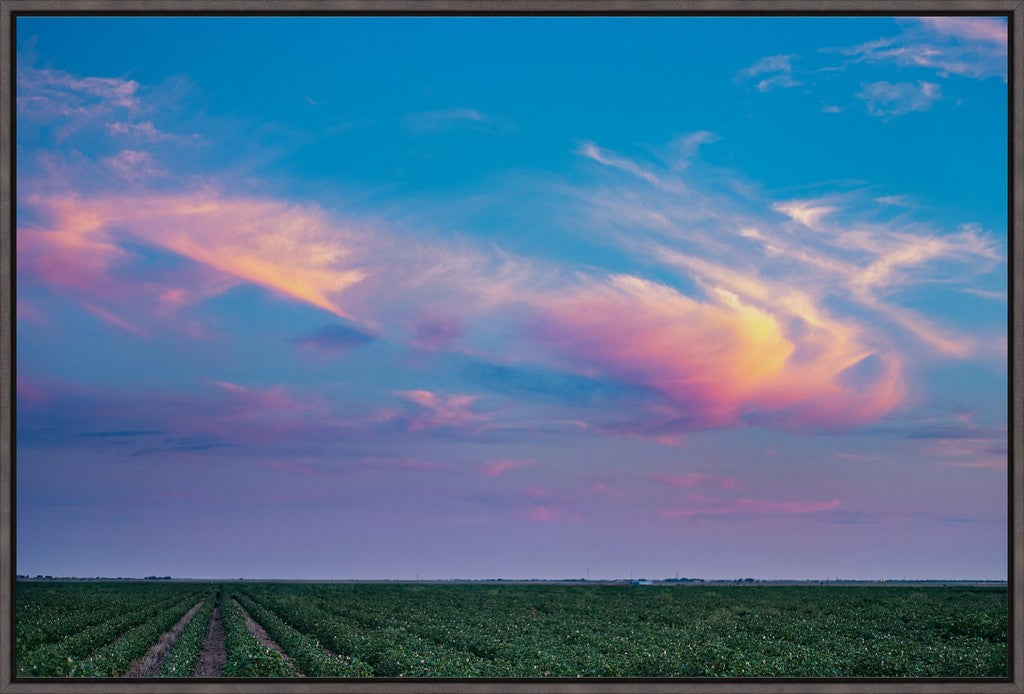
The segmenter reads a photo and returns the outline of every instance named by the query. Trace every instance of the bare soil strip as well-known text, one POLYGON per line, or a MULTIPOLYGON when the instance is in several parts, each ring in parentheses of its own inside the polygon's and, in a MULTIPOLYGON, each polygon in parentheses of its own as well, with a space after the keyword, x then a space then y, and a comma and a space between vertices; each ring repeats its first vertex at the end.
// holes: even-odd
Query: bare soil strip
POLYGON ((142 657, 135 661, 123 677, 152 677, 158 674, 169 651, 175 645, 194 616, 203 605, 202 601, 194 606, 168 631, 161 636, 157 641, 142 657))
POLYGON ((251 635, 262 645, 278 652, 286 662, 288 662, 296 673, 296 676, 301 677, 305 676, 299 669, 297 665, 292 661, 279 645, 274 642, 260 624, 258 624, 244 608, 238 603, 232 599, 243 615, 246 625, 251 635))
POLYGON ((219 606, 214 608, 199 660, 191 676, 203 678, 221 677, 224 668, 227 663, 227 655, 224 642, 225 634, 219 606))

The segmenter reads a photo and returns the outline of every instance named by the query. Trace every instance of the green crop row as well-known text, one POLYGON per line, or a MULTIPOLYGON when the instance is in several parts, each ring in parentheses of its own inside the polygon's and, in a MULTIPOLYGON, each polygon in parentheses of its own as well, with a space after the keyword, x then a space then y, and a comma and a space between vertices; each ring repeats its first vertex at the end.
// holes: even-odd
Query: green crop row
POLYGON ((223 599, 220 606, 225 632, 225 646, 227 653, 227 662, 223 671, 224 677, 288 677, 297 674, 287 661, 276 651, 260 644, 249 632, 242 613, 237 604, 232 599, 223 599))
POLYGON ((123 675, 138 658, 142 657, 153 644, 191 609, 202 596, 193 595, 164 610, 147 622, 128 631, 115 642, 99 649, 86 659, 77 662, 67 675, 73 677, 114 677, 123 675))
POLYGON ((218 601, 216 594, 211 594, 205 601, 203 606, 190 622, 176 644, 172 647, 164 661, 159 676, 164 677, 189 677, 195 668, 200 656, 203 647, 213 611, 218 601))
MULTIPOLYGON (((17 663, 19 676, 31 677, 42 676, 69 676, 76 669, 76 665, 97 650, 115 642, 127 632, 148 622, 158 615, 182 602, 182 594, 176 591, 170 598, 164 592, 151 597, 148 603, 143 596, 136 595, 125 598, 119 613, 107 620, 78 632, 64 635, 56 641, 46 644, 24 654, 18 644, 17 663)), ((190 605, 195 603, 194 596, 199 593, 193 589, 193 596, 185 595, 184 600, 192 600, 190 605)))
POLYGON ((178 585, 163 585, 159 586, 119 582, 103 583, 65 583, 33 582, 16 584, 17 617, 15 638, 20 652, 25 653, 41 646, 54 643, 125 614, 138 607, 149 607, 156 601, 171 599, 182 588, 178 585))
POLYGON ((254 619, 266 630, 268 634, 302 670, 306 675, 316 677, 367 677, 373 674, 372 667, 355 657, 327 652, 317 639, 303 634, 289 625, 272 612, 258 604, 247 596, 239 594, 238 600, 254 619))

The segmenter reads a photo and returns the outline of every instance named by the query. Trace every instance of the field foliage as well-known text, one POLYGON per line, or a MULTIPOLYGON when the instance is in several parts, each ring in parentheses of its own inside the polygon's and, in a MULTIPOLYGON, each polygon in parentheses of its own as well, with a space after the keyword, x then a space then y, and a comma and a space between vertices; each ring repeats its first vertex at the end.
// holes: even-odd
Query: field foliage
POLYGON ((196 660, 218 591, 229 662, 222 675, 248 677, 582 677, 983 678, 1007 676, 1007 589, 990 587, 565 585, 543 584, 319 584, 239 582, 216 586, 190 583, 106 584, 25 583, 17 585, 17 669, 19 676, 115 676, 198 600, 207 600, 167 659, 162 676, 185 676, 196 660), (257 642, 247 631, 240 605, 288 655, 288 660, 257 642))

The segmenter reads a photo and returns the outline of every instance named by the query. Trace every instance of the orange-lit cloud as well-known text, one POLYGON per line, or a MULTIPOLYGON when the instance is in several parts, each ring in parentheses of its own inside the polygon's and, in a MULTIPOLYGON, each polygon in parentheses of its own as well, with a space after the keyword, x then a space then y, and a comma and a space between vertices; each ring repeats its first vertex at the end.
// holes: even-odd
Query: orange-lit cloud
POLYGON ((714 300, 698 301, 666 286, 629 276, 618 276, 551 302, 539 332, 541 340, 586 374, 620 379, 659 391, 682 408, 677 415, 697 427, 730 425, 751 414, 774 419, 773 413, 785 413, 785 418, 823 425, 843 426, 877 419, 899 403, 904 393, 899 358, 874 348, 855 326, 832 321, 796 293, 777 298, 771 309, 759 307, 730 289, 719 287, 710 293, 714 300), (847 371, 873 356, 881 368, 854 383, 847 383, 847 371))
POLYGON ((52 282, 86 289, 103 280, 109 265, 128 256, 113 239, 113 232, 171 251, 209 267, 344 317, 349 317, 338 296, 365 277, 365 271, 346 262, 351 251, 345 242, 346 231, 333 226, 326 214, 318 208, 252 198, 228 198, 209 193, 99 197, 86 200, 71 196, 29 196, 25 202, 53 220, 51 228, 32 228, 19 235, 19 262, 52 282))

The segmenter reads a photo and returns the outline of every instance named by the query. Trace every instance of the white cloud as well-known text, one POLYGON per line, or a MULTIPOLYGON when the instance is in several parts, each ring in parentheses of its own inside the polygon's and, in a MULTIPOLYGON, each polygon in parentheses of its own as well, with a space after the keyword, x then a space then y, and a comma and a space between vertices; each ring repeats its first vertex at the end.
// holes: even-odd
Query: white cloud
POLYGON ((803 83, 793 78, 793 59, 798 57, 794 54, 769 56, 761 59, 751 66, 740 71, 736 76, 743 81, 761 75, 769 75, 758 81, 754 88, 761 92, 767 92, 777 87, 785 88, 800 87, 803 83))
POLYGON ((884 117, 898 116, 903 114, 930 110, 935 101, 941 99, 941 91, 938 84, 926 81, 895 83, 880 81, 862 85, 862 90, 854 96, 865 101, 867 112, 873 116, 884 117))
POLYGON ((515 130, 514 125, 506 119, 469 108, 450 108, 430 111, 411 113, 404 116, 402 120, 405 127, 410 133, 419 135, 465 129, 496 133, 507 133, 515 130))

